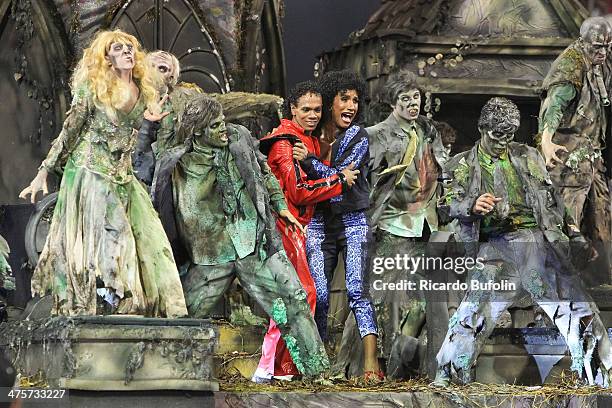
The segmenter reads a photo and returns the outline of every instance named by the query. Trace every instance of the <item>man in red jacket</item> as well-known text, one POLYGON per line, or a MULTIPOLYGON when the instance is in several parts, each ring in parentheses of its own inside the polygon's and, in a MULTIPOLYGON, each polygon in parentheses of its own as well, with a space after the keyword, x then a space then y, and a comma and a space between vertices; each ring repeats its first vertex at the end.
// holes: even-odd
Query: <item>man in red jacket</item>
MULTIPOLYGON (((320 147, 317 137, 312 134, 318 126, 322 111, 322 98, 315 82, 308 81, 297 84, 290 92, 283 106, 283 117, 280 126, 269 135, 260 140, 260 150, 268 156, 268 163, 273 173, 277 178, 284 192, 289 211, 306 227, 314 213, 316 203, 324 201, 341 194, 343 189, 351 186, 359 172, 350 166, 341 172, 326 178, 317 180, 309 180, 297 161, 293 159, 293 146, 300 143, 312 154, 320 157, 320 147)), ((288 379, 300 373, 294 364, 275 324, 271 319, 269 329, 264 339, 260 363, 253 377, 254 382, 266 382, 273 378, 288 379)), ((316 291, 308 265, 305 249, 305 235, 288 224, 282 219, 278 217, 277 226, 281 234, 285 250, 298 275, 307 296, 307 300, 314 315, 316 301, 316 291)))

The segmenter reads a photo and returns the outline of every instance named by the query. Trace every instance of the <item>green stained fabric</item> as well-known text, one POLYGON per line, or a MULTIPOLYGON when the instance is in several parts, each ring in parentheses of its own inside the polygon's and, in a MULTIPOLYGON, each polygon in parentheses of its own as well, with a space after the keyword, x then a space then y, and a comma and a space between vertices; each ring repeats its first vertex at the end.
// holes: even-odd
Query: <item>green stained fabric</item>
POLYGON ((576 95, 576 91, 573 85, 568 83, 560 83, 553 86, 549 89, 545 104, 543 104, 540 115, 539 132, 543 132, 545 128, 553 129, 557 129, 563 117, 565 110, 576 95))
POLYGON ((399 171, 399 175, 403 175, 395 187, 389 201, 378 222, 378 228, 397 236, 406 237, 421 237, 426 221, 431 231, 438 231, 438 221, 436 209, 438 168, 430 144, 425 142, 426 136, 422 128, 415 123, 411 130, 403 130, 404 159, 408 154, 407 163, 400 162, 402 166, 408 166, 399 171), (412 154, 410 146, 415 146, 416 150, 412 154), (416 137, 416 143, 411 143, 416 137))
POLYGON ((141 98, 129 113, 118 112, 116 119, 111 120, 105 112, 95 107, 90 92, 79 88, 75 93, 70 112, 43 165, 48 169, 63 167, 63 175, 48 237, 32 278, 32 293, 42 295, 51 292, 54 300, 53 313, 65 315, 97 315, 97 288, 99 280, 118 302, 115 312, 165 317, 183 317, 187 312, 179 276, 166 235, 145 189, 132 175, 131 156, 135 141, 134 128, 140 126, 145 107, 141 98))
POLYGON ((488 215, 483 218, 481 225, 481 231, 486 234, 493 235, 525 228, 532 228, 537 227, 537 222, 533 214, 533 210, 527 206, 525 193, 520 180, 506 153, 496 160, 495 160, 480 148, 478 150, 478 158, 482 171, 483 192, 488 192, 496 196, 494 184, 494 173, 496 165, 500 166, 501 170, 506 182, 508 202, 510 209, 508 217, 502 217, 497 210, 498 204, 494 210, 488 215))
POLYGON ((579 40, 567 47, 555 61, 543 82, 543 98, 540 110, 539 121, 540 133, 547 125, 554 134, 552 142, 566 148, 568 152, 558 151, 557 155, 562 162, 550 170, 550 176, 577 225, 581 226, 585 217, 595 226, 590 234, 590 238, 604 242, 610 242, 610 204, 609 193, 605 175, 605 165, 602 155, 606 142, 609 108, 603 105, 604 99, 600 89, 600 82, 609 81, 610 75, 609 70, 591 64, 585 55, 579 40), (593 194, 589 199, 592 208, 590 212, 584 212, 588 194, 593 194), (572 92, 569 88, 573 88, 574 97, 570 99, 572 92))
POLYGON ((285 252, 282 250, 263 260, 256 254, 234 261, 217 265, 190 265, 183 279, 188 308, 190 316, 198 318, 206 317, 228 289, 232 281, 237 278, 242 286, 249 295, 277 324, 286 343, 292 358, 299 371, 306 376, 317 376, 329 367, 329 361, 306 299, 304 290, 285 252))
POLYGON ((256 208, 246 189, 235 162, 227 147, 222 149, 209 147, 194 141, 194 149, 182 157, 175 170, 173 180, 176 208, 176 217, 179 231, 193 263, 201 265, 213 265, 241 259, 252 253, 256 246, 258 216, 256 208), (220 183, 219 176, 228 178, 220 183))
POLYGON ((200 88, 192 84, 181 82, 171 91, 167 100, 162 110, 169 113, 160 123, 160 128, 157 132, 157 140, 152 147, 157 158, 163 152, 184 142, 181 136, 177 135, 175 131, 177 127, 178 122, 186 104, 193 97, 203 92, 200 88))

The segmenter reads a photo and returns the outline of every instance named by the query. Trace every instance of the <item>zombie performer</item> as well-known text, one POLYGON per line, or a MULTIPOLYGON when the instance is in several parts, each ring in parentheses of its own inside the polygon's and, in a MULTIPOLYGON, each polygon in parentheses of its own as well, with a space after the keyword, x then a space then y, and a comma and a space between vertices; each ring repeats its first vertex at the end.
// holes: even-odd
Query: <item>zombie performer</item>
POLYGON ((32 279, 32 294, 43 295, 50 291, 54 299, 53 313, 66 315, 96 315, 97 294, 101 294, 114 313, 175 317, 187 314, 179 276, 166 236, 146 191, 133 176, 131 158, 135 143, 134 128, 140 126, 143 115, 152 121, 161 119, 159 112, 158 96, 144 60, 144 55, 135 37, 117 30, 99 33, 84 53, 72 80, 73 102, 61 132, 53 144, 36 177, 19 197, 25 198, 29 193, 33 203, 38 192, 47 193, 47 174, 52 170, 64 171, 48 237, 32 279))
MULTIPOLYGON (((271 170, 278 180, 285 196, 289 210, 301 224, 308 225, 315 211, 315 204, 324 201, 341 194, 344 186, 348 187, 353 183, 358 172, 348 167, 338 173, 320 180, 309 180, 297 161, 293 157, 293 145, 300 142, 308 152, 318 157, 320 150, 318 139, 311 134, 319 124, 322 110, 322 99, 317 85, 312 82, 304 82, 297 85, 290 91, 283 107, 283 117, 280 126, 269 135, 261 139, 260 150, 267 155, 271 170)), ((298 374, 283 341, 279 341, 280 333, 272 320, 262 346, 262 357, 253 378, 257 382, 274 377, 281 378, 298 374)), ((284 248, 307 294, 307 300, 314 315, 316 300, 316 290, 308 265, 305 248, 305 236, 298 230, 291 230, 283 219, 279 218, 276 223, 282 238, 284 248)))
POLYGON ((369 221, 366 211, 369 206, 369 187, 368 180, 369 145, 367 131, 354 123, 358 120, 360 99, 365 97, 365 83, 354 74, 347 71, 325 73, 320 83, 323 100, 323 142, 321 157, 310 155, 300 162, 309 179, 314 180, 332 176, 351 166, 360 172, 352 187, 340 195, 318 204, 314 215, 308 227, 306 247, 309 265, 316 286, 317 298, 315 317, 322 339, 327 340, 327 323, 330 284, 340 252, 344 259, 349 307, 353 310, 364 349, 364 368, 366 380, 384 377, 379 369, 376 353, 377 328, 372 304, 368 292, 367 272, 368 258, 368 245, 371 237, 369 221), (329 166, 324 163, 329 156, 329 166))
MULTIPOLYGON (((177 133, 178 138, 187 141, 162 153, 156 171, 154 188, 163 188, 164 173, 171 173, 171 182, 165 187, 171 187, 174 204, 174 218, 179 237, 187 251, 189 259, 182 281, 190 317, 206 317, 236 277, 251 297, 257 301, 279 328, 293 361, 300 373, 309 376, 315 375, 328 368, 328 360, 306 300, 306 294, 284 250, 276 228, 275 211, 287 229, 303 228, 288 210, 283 194, 263 155, 258 153, 256 143, 246 128, 231 124, 226 127, 220 103, 209 97, 200 94, 186 104, 177 133)), ((155 191, 156 198, 164 196, 155 191)))
POLYGON ((609 99, 605 85, 607 70, 602 69, 606 58, 606 51, 612 37, 612 30, 605 19, 601 17, 593 17, 584 21, 580 30, 580 38, 568 47, 554 62, 542 85, 543 97, 539 118, 539 129, 541 136, 541 149, 554 184, 559 189, 566 207, 584 232, 584 222, 589 220, 589 228, 593 230, 591 239, 610 245, 610 201, 602 152, 606 145, 605 136, 608 120, 609 99), (590 211, 584 211, 588 199, 590 211))
MULTIPOLYGON (((147 54, 147 62, 157 74, 157 85, 160 95, 168 94, 168 98, 163 107, 164 111, 169 113, 159 124, 153 123, 147 123, 139 134, 134 160, 135 175, 147 185, 151 185, 155 163, 155 154, 165 151, 170 146, 174 146, 184 141, 176 139, 177 135, 175 131, 178 121, 186 103, 193 97, 205 92, 194 83, 179 82, 180 66, 178 59, 172 54, 165 51, 156 51, 147 54)), ((249 118, 258 118, 262 116, 276 117, 282 101, 280 97, 268 94, 256 94, 241 92, 231 92, 224 94, 208 94, 220 102, 227 120, 232 121, 249 118)))
MULTIPOLYGON (((372 226, 377 229, 373 258, 383 259, 406 255, 416 257, 424 254, 430 232, 439 230, 436 206, 439 192, 437 180, 447 156, 445 149, 432 121, 420 115, 421 93, 416 84, 416 76, 408 71, 400 71, 390 77, 386 85, 387 99, 393 110, 386 120, 366 130, 370 136, 371 218, 372 226)), ((417 338, 425 320, 425 300, 423 296, 415 297, 416 292, 398 291, 371 291, 379 329, 380 356, 387 360, 387 376, 391 378, 402 378, 408 375, 406 364, 413 358, 418 342, 417 338)), ((354 319, 348 318, 335 371, 344 372, 349 365, 348 375, 359 375, 361 361, 353 350, 355 341, 354 319)), ((413 274, 404 269, 386 269, 378 277, 384 282, 397 282, 422 279, 421 270, 413 274)))
POLYGON ((572 370, 582 376, 585 371, 590 384, 594 377, 591 365, 596 350, 606 381, 612 362, 610 342, 595 305, 588 296, 570 262, 570 247, 573 256, 585 251, 586 242, 568 214, 564 213, 562 201, 557 200, 544 162, 538 151, 526 145, 512 142, 520 121, 520 113, 515 104, 504 98, 492 98, 483 107, 478 123, 481 138, 475 147, 454 157, 448 164, 447 170, 454 178, 444 198, 444 209, 460 223, 459 236, 467 248, 466 256, 481 259, 482 264, 473 269, 469 280, 485 284, 493 282, 507 284, 498 288, 470 289, 451 319, 445 340, 437 356, 438 368, 436 384, 447 385, 451 377, 456 375, 464 382, 472 381, 471 371, 486 339, 490 335, 503 312, 516 300, 527 294, 542 307, 565 339, 572 357, 572 370))

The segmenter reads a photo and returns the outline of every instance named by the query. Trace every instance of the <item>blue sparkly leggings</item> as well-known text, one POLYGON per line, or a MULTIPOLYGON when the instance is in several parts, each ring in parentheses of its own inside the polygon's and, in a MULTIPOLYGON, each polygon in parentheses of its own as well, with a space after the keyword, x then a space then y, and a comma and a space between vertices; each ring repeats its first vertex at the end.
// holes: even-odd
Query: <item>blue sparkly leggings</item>
POLYGON ((377 327, 372 304, 369 297, 367 283, 368 247, 370 231, 365 211, 357 211, 343 214, 333 215, 317 213, 309 224, 306 245, 309 267, 316 286, 317 301, 315 315, 315 320, 323 342, 327 340, 327 319, 329 307, 329 294, 332 277, 337 264, 339 254, 342 253, 345 265, 346 283, 349 306, 354 313, 361 338, 370 334, 377 334, 377 327))

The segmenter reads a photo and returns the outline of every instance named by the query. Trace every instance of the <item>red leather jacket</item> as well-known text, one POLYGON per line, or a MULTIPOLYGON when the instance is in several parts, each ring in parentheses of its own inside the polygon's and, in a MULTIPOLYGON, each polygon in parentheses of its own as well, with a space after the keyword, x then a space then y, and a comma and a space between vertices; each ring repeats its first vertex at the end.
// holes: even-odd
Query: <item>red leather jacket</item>
POLYGON ((329 199, 342 193, 342 183, 338 173, 326 178, 315 180, 308 180, 307 175, 300 166, 298 161, 293 159, 293 144, 299 140, 305 145, 309 152, 318 157, 320 153, 319 141, 314 137, 305 135, 303 130, 300 126, 289 120, 283 119, 279 127, 272 133, 260 139, 260 150, 268 156, 268 163, 272 171, 278 180, 284 192, 289 211, 304 225, 308 225, 314 213, 316 204, 329 199))

